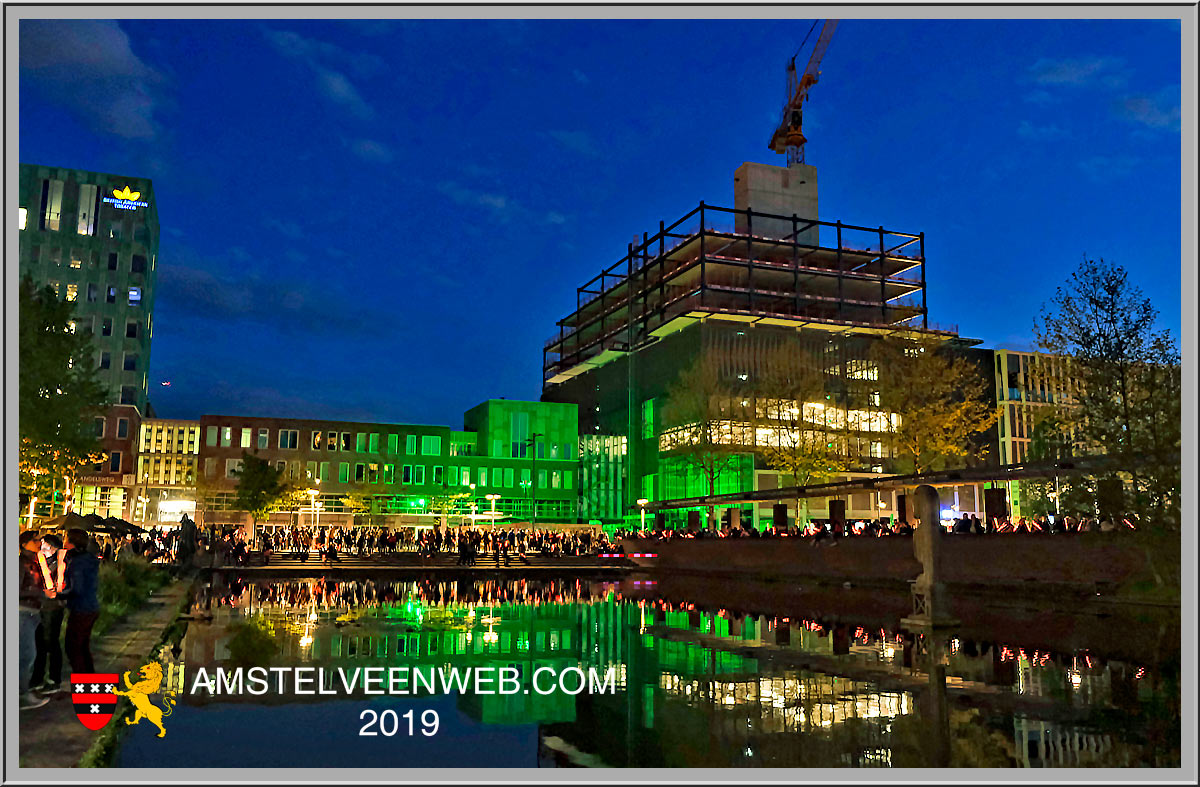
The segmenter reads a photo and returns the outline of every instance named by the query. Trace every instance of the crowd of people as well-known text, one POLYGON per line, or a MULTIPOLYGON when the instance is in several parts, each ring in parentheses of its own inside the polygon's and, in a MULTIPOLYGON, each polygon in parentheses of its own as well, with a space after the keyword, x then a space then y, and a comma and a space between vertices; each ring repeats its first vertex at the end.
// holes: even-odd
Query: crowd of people
MULTIPOLYGON (((699 528, 617 529, 615 538, 639 538, 662 542, 679 539, 764 538, 811 538, 813 543, 834 542, 839 538, 859 537, 911 536, 920 523, 915 517, 913 522, 895 522, 888 518, 865 520, 848 520, 838 526, 828 520, 814 520, 800 527, 756 529, 726 525, 717 530, 699 528)), ((985 521, 974 514, 964 514, 960 517, 939 522, 945 534, 965 534, 984 535, 1016 533, 1062 534, 1092 532, 1111 533, 1138 529, 1139 521, 1135 514, 1118 517, 1082 517, 1042 515, 1016 518, 998 517, 985 521)))
POLYGON ((497 529, 467 526, 438 529, 326 526, 265 527, 258 535, 257 545, 252 545, 243 528, 228 529, 216 540, 214 565, 247 565, 256 547, 266 566, 274 555, 294 555, 304 562, 312 559, 324 566, 335 564, 340 556, 366 557, 404 553, 415 553, 430 560, 440 553, 458 553, 458 565, 474 565, 480 555, 492 555, 507 566, 513 559, 526 560, 533 555, 554 557, 592 555, 613 550, 614 545, 603 531, 587 529, 583 530, 541 529, 514 527, 497 529))
POLYGON ((100 544, 84 530, 72 529, 67 531, 64 538, 52 533, 43 535, 30 529, 19 534, 19 651, 20 659, 19 706, 22 710, 39 707, 48 703, 50 695, 70 689, 62 683, 64 650, 72 673, 95 673, 90 647, 91 633, 100 611, 98 592, 100 558, 96 555, 100 544))

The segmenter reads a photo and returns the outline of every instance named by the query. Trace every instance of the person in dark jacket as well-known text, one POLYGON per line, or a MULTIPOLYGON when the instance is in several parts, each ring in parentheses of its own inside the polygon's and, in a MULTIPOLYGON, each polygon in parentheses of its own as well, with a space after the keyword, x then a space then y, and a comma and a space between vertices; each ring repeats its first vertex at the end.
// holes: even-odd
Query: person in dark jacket
POLYGON ((66 545, 67 549, 64 587, 63 594, 69 614, 67 622, 64 646, 72 671, 78 673, 95 673, 90 648, 91 632, 99 613, 98 589, 99 559, 88 551, 88 533, 79 529, 72 529, 67 532, 66 545))
MULTIPOLYGON (((55 595, 43 599, 37 633, 37 652, 32 666, 31 685, 44 694, 53 694, 61 690, 63 655, 61 638, 65 609, 63 599, 55 595)), ((46 561, 46 567, 52 582, 56 582, 59 574, 58 564, 63 543, 57 535, 50 533, 42 538, 40 550, 46 561)))
POLYGON ((40 617, 41 604, 46 595, 42 588, 44 583, 39 580, 40 569, 35 558, 40 547, 39 532, 26 530, 19 535, 19 590, 18 601, 19 623, 19 706, 21 710, 33 709, 45 705, 49 699, 33 692, 30 684, 33 664, 36 657, 36 632, 40 617))

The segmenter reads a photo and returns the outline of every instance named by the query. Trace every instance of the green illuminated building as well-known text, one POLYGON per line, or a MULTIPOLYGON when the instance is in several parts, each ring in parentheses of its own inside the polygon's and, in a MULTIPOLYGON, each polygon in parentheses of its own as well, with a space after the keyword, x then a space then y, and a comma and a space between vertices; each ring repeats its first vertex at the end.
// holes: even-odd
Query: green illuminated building
POLYGON ((564 524, 576 522, 578 465, 577 407, 573 404, 491 399, 466 412, 463 431, 444 426, 273 418, 232 415, 204 415, 200 420, 198 515, 204 524, 244 524, 247 515, 235 509, 237 475, 244 451, 262 457, 283 471, 285 481, 314 488, 317 511, 307 502, 301 510, 273 512, 267 524, 377 525, 390 526, 470 523, 487 524, 494 509, 497 526, 526 522, 537 524, 564 524))
MULTIPOLYGON (((840 410, 844 421, 865 424, 844 439, 853 475, 884 472, 889 462, 887 440, 870 430, 882 414, 870 384, 881 373, 868 359, 869 344, 879 335, 902 332, 953 338, 956 332, 931 326, 926 316, 924 234, 817 221, 816 168, 804 164, 782 167, 746 163, 736 171, 734 208, 701 204, 686 215, 629 245, 624 257, 577 290, 577 309, 557 323, 557 331, 544 345, 543 401, 578 403, 581 441, 581 515, 612 521, 637 522, 639 499, 659 500, 707 495, 709 487, 699 474, 665 452, 661 412, 668 388, 683 370, 702 357, 714 364, 724 385, 736 392, 751 390, 767 352, 782 345, 803 345, 822 361, 828 395, 822 407, 840 410)), ((733 468, 718 479, 717 494, 787 486, 790 480, 763 464, 755 449, 754 429, 746 429, 745 449, 733 468)), ((894 501, 851 495, 846 515, 875 516, 891 511, 894 501)), ((772 515, 769 507, 749 507, 738 516, 759 523, 772 515)), ((667 519, 677 524, 684 512, 668 512, 667 519)))
POLYGON ((76 330, 92 335, 99 379, 108 390, 110 403, 133 405, 147 415, 147 391, 153 321, 159 228, 156 201, 150 179, 21 163, 19 167, 19 269, 22 276, 29 274, 37 284, 53 287, 59 297, 76 305, 76 330))

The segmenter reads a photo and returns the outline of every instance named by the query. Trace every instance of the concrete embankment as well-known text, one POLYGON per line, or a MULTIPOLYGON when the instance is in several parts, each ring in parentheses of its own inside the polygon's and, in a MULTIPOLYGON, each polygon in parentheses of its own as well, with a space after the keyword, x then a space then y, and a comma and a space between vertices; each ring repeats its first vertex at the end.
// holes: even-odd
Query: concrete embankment
MULTIPOLYGON (((921 573, 921 566, 914 556, 911 537, 894 536, 881 538, 855 537, 814 545, 812 538, 726 539, 678 539, 666 542, 626 539, 621 543, 627 553, 656 553, 657 558, 633 560, 641 566, 656 571, 707 575, 714 577, 845 582, 882 587, 904 587, 921 573)), ((1090 533, 1065 535, 1011 534, 986 536, 960 535, 945 536, 940 541, 942 580, 949 586, 980 588, 1090 590, 1115 587, 1146 571, 1146 555, 1131 535, 1090 533)))

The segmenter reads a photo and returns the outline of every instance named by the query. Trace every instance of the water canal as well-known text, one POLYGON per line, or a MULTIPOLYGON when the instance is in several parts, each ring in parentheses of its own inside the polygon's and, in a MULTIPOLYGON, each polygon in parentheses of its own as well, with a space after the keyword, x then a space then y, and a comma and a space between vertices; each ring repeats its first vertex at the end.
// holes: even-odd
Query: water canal
POLYGON ((180 691, 163 739, 145 722, 127 729, 115 761, 116 766, 265 767, 894 767, 937 765, 972 767, 1180 766, 1179 615, 1159 610, 1067 611, 1015 605, 1003 599, 975 600, 972 626, 937 634, 906 632, 900 624, 905 598, 881 591, 740 586, 736 599, 709 585, 657 582, 645 576, 524 580, 432 577, 387 580, 302 578, 252 581, 218 576, 198 582, 193 602, 160 655, 167 685, 180 691), (462 691, 413 678, 401 696, 347 692, 342 677, 370 667, 401 667, 432 674, 456 668, 512 667, 519 676, 508 693, 462 691), (299 694, 294 684, 260 694, 196 691, 198 674, 254 666, 309 667, 330 694, 299 694), (612 679, 576 693, 575 668, 612 679), (546 678, 531 692, 539 668, 546 678))

